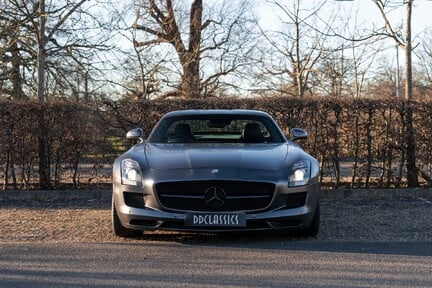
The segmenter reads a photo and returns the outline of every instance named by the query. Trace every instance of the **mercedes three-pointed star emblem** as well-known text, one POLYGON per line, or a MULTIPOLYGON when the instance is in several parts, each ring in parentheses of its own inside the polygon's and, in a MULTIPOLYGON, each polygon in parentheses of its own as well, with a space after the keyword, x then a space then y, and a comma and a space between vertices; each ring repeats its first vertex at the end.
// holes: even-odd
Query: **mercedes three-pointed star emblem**
POLYGON ((205 191, 204 195, 204 199, 206 203, 209 207, 215 208, 219 208, 223 206, 225 204, 226 198, 226 192, 221 187, 217 186, 211 186, 205 191))

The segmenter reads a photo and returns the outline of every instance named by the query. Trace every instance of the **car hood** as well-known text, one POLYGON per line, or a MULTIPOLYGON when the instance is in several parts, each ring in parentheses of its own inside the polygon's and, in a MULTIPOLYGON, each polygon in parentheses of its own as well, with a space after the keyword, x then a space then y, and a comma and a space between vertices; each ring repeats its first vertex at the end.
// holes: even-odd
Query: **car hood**
POLYGON ((252 169, 271 170, 278 170, 284 165, 289 145, 284 144, 270 144, 266 145, 254 144, 146 144, 145 151, 147 162, 151 169, 159 170, 178 169, 222 168, 252 169))

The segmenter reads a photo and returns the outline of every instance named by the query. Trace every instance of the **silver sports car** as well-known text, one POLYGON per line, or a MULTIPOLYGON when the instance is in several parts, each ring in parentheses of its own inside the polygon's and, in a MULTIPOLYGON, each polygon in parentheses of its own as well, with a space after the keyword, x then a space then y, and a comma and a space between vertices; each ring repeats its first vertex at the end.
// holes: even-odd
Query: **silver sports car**
POLYGON ((286 138, 274 120, 265 112, 248 110, 187 110, 171 112, 162 117, 149 136, 147 140, 143 140, 142 129, 138 128, 129 131, 125 137, 138 143, 114 161, 113 171, 112 222, 115 234, 122 237, 132 237, 140 235, 144 231, 161 229, 183 231, 222 232, 248 230, 262 230, 293 231, 302 236, 316 236, 319 230, 320 216, 319 191, 318 181, 319 167, 317 161, 298 146, 294 141, 307 138, 307 132, 298 128, 293 128, 289 139, 286 138))

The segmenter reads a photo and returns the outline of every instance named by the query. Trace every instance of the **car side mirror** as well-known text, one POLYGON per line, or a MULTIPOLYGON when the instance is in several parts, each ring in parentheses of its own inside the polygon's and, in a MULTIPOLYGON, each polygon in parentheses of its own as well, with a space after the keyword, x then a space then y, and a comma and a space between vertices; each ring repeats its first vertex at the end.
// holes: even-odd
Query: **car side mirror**
POLYGON ((140 143, 143 142, 143 138, 142 140, 143 134, 143 130, 140 128, 133 128, 135 129, 129 130, 126 134, 126 139, 130 140, 134 140, 140 143))
POLYGON ((292 128, 291 131, 291 136, 290 140, 294 141, 296 140, 307 139, 308 135, 308 133, 304 130, 300 128, 292 128))

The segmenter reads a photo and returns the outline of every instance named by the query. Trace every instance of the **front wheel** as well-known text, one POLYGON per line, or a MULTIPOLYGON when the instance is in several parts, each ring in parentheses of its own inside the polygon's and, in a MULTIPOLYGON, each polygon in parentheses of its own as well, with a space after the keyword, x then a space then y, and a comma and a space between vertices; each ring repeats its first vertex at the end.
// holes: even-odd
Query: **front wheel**
POLYGON ((133 238, 142 235, 142 231, 126 228, 122 225, 118 216, 115 206, 114 201, 112 203, 112 227, 115 235, 120 237, 127 238, 133 238))
POLYGON ((309 227, 306 228, 299 231, 298 234, 299 236, 306 237, 315 237, 318 235, 320 226, 320 205, 318 202, 315 212, 314 217, 309 227))

